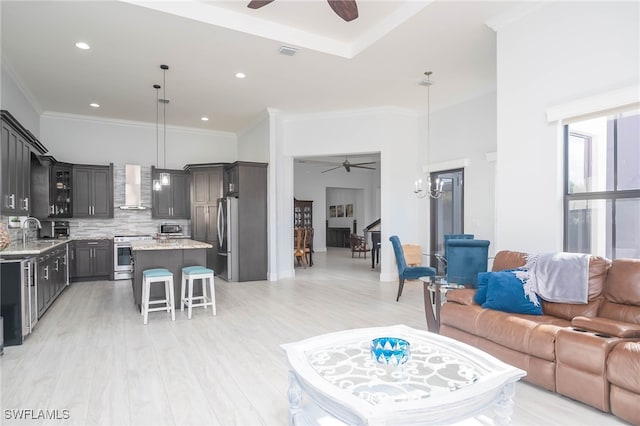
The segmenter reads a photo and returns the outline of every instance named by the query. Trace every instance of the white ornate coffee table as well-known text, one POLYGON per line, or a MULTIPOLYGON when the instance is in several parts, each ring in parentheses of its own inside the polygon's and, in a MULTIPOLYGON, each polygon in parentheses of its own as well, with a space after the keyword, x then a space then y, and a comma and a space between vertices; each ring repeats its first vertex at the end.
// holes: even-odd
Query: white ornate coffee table
POLYGON ((446 337, 401 325, 349 330, 318 336, 297 342, 281 345, 287 356, 289 364, 289 424, 319 424, 319 417, 329 417, 350 425, 401 424, 450 424, 480 415, 493 406, 495 424, 508 424, 512 413, 515 384, 526 372, 502 362, 488 354, 468 345, 446 337), (411 346, 411 358, 403 367, 393 367, 377 363, 370 353, 370 341, 378 337, 397 337, 407 340, 411 346))

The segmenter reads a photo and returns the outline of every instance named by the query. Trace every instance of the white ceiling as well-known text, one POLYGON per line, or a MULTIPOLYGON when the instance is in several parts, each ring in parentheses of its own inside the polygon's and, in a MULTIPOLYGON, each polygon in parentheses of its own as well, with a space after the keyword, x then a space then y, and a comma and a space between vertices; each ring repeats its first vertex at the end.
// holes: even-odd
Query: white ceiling
POLYGON ((495 34, 484 22, 506 13, 515 6, 513 2, 457 1, 358 1, 359 17, 348 24, 334 14, 326 1, 296 1, 278 0, 258 10, 246 9, 247 1, 186 1, 149 2, 122 1, 0 1, 2 25, 2 59, 5 67, 40 111, 74 114, 156 123, 154 83, 162 84, 161 63, 171 66, 166 75, 167 125, 237 132, 243 130, 269 107, 293 114, 390 106, 426 110, 426 88, 418 84, 427 70, 432 71, 431 110, 461 102, 495 88, 495 34), (295 56, 283 56, 278 51, 283 44, 300 48, 295 56), (73 45, 81 39, 92 45, 89 51, 80 51, 73 45), (246 73, 246 79, 236 79, 236 72, 246 73), (100 109, 90 108, 90 102, 100 103, 100 109), (210 117, 208 122, 201 122, 200 116, 210 117))

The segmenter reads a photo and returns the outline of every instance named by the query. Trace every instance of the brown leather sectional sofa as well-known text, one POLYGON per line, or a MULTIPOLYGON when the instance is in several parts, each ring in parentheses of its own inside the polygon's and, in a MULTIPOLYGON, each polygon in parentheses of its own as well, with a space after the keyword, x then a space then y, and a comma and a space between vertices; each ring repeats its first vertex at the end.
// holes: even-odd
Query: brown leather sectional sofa
MULTIPOLYGON (((525 380, 613 414, 631 423, 640 425, 640 259, 618 259, 613 261, 600 257, 592 256, 589 263, 589 302, 585 304, 571 304, 542 302, 543 315, 524 315, 485 309, 473 301, 475 289, 450 290, 447 294, 447 301, 442 308, 440 333, 479 348, 510 364, 527 371, 525 380)), ((525 252, 502 251, 497 254, 493 264, 493 272, 525 265, 525 252)))

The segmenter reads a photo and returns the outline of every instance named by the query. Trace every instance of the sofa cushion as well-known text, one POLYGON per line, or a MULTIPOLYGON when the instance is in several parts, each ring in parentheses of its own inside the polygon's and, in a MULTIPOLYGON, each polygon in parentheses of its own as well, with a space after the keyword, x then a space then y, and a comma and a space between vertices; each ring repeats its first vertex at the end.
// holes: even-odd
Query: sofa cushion
POLYGON ((640 259, 615 259, 608 273, 605 298, 609 301, 621 304, 640 306, 640 259))
POLYGON ((537 295, 531 294, 530 296, 525 294, 523 282, 511 271, 489 273, 486 294, 486 299, 482 306, 484 308, 497 310, 506 312, 536 315, 542 315, 542 306, 537 295))
POLYGON ((529 354, 550 361, 555 361, 555 337, 560 329, 570 325, 569 321, 564 320, 545 315, 528 315, 508 313, 486 309, 474 316, 473 329, 467 331, 478 335, 498 344, 522 353, 529 354))
POLYGON ((640 324, 640 306, 635 306, 615 303, 604 300, 598 312, 598 317, 606 318, 619 321, 636 324, 640 324))
POLYGON ((640 359, 640 342, 622 342, 615 346, 607 358, 607 372, 608 378, 611 383, 620 387, 631 391, 640 395, 640 362, 637 361, 640 359))
POLYGON ((590 301, 586 304, 578 304, 556 303, 542 300, 542 306, 543 312, 547 315, 558 317, 570 321, 576 316, 595 317, 598 315, 598 311, 602 302, 602 298, 598 298, 590 301))

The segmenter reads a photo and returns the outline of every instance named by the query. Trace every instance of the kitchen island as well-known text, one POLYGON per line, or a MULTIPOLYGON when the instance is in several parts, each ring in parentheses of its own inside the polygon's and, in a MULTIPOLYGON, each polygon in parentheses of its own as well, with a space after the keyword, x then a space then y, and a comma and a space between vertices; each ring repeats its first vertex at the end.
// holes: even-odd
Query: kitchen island
MULTIPOLYGON (((138 307, 141 303, 142 291, 142 274, 145 269, 164 268, 169 270, 173 273, 175 302, 177 308, 180 304, 180 291, 182 268, 195 265, 206 266, 206 250, 213 247, 209 244, 189 239, 170 239, 168 240, 148 240, 132 241, 131 246, 134 267, 132 283, 134 302, 138 307)), ((155 299, 164 298, 164 290, 159 286, 152 286, 150 298, 155 299)), ((201 295, 201 285, 198 281, 194 287, 194 295, 201 295)))

